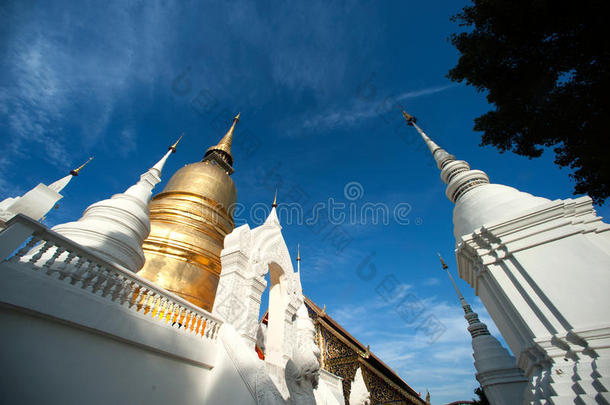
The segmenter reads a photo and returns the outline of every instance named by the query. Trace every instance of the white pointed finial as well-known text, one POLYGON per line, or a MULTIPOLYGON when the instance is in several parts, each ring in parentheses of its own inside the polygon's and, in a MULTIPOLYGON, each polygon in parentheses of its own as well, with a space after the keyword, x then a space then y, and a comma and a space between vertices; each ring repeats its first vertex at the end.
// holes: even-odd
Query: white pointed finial
POLYGON ((459 160, 439 146, 428 137, 415 122, 415 118, 403 111, 407 124, 414 127, 421 136, 428 147, 441 172, 441 179, 447 184, 446 195, 454 204, 462 195, 475 188, 485 184, 489 184, 489 177, 483 171, 477 170, 471 170, 467 162, 459 160))

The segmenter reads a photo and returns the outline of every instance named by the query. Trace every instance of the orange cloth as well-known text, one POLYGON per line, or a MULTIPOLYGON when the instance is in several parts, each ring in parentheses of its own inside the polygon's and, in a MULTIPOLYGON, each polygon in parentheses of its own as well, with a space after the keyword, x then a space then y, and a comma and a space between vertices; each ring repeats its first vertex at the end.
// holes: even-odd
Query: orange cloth
POLYGON ((255 350, 258 355, 259 359, 264 360, 265 358, 265 356, 261 349, 257 346, 255 346, 255 350))

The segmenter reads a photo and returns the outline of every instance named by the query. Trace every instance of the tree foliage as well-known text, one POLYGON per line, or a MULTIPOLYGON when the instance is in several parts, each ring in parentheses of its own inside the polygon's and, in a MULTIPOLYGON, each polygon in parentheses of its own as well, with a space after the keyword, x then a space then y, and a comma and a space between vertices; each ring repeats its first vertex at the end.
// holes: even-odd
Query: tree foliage
POLYGON ((479 91, 486 91, 488 101, 496 108, 475 119, 474 130, 483 131, 482 145, 493 145, 502 152, 509 150, 531 158, 540 156, 545 147, 553 147, 557 165, 570 167, 575 183, 574 193, 587 193, 600 205, 610 194, 610 136, 609 132, 610 86, 610 32, 605 1, 583 0, 578 2, 559 0, 474 0, 452 19, 467 31, 451 35, 450 41, 461 53, 458 63, 447 75, 451 80, 472 85, 479 91))

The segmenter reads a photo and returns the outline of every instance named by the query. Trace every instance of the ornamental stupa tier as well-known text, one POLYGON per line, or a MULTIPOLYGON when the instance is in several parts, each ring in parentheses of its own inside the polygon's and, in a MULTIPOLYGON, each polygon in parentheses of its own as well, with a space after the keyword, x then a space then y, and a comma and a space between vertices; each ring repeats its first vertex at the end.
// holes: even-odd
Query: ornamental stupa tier
POLYGON ((146 262, 139 275, 174 293, 208 311, 212 309, 221 271, 220 254, 225 236, 235 228, 231 209, 236 202, 237 194, 235 185, 230 176, 233 172, 233 160, 231 149, 234 132, 239 119, 238 114, 227 132, 218 143, 207 150, 202 161, 186 165, 174 174, 161 193, 153 197, 149 205, 151 230, 142 247, 146 258, 146 262))

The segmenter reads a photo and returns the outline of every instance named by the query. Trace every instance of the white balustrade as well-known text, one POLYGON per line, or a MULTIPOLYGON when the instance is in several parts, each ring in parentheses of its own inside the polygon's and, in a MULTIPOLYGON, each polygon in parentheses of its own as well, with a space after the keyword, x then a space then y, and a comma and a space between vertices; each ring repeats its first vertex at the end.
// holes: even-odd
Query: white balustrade
POLYGON ((32 270, 72 285, 146 316, 160 323, 170 325, 180 332, 208 339, 216 339, 222 321, 206 311, 177 296, 124 268, 110 263, 83 247, 47 228, 36 221, 22 215, 17 215, 8 222, 6 228, 0 232, 0 260, 22 265, 32 270))

